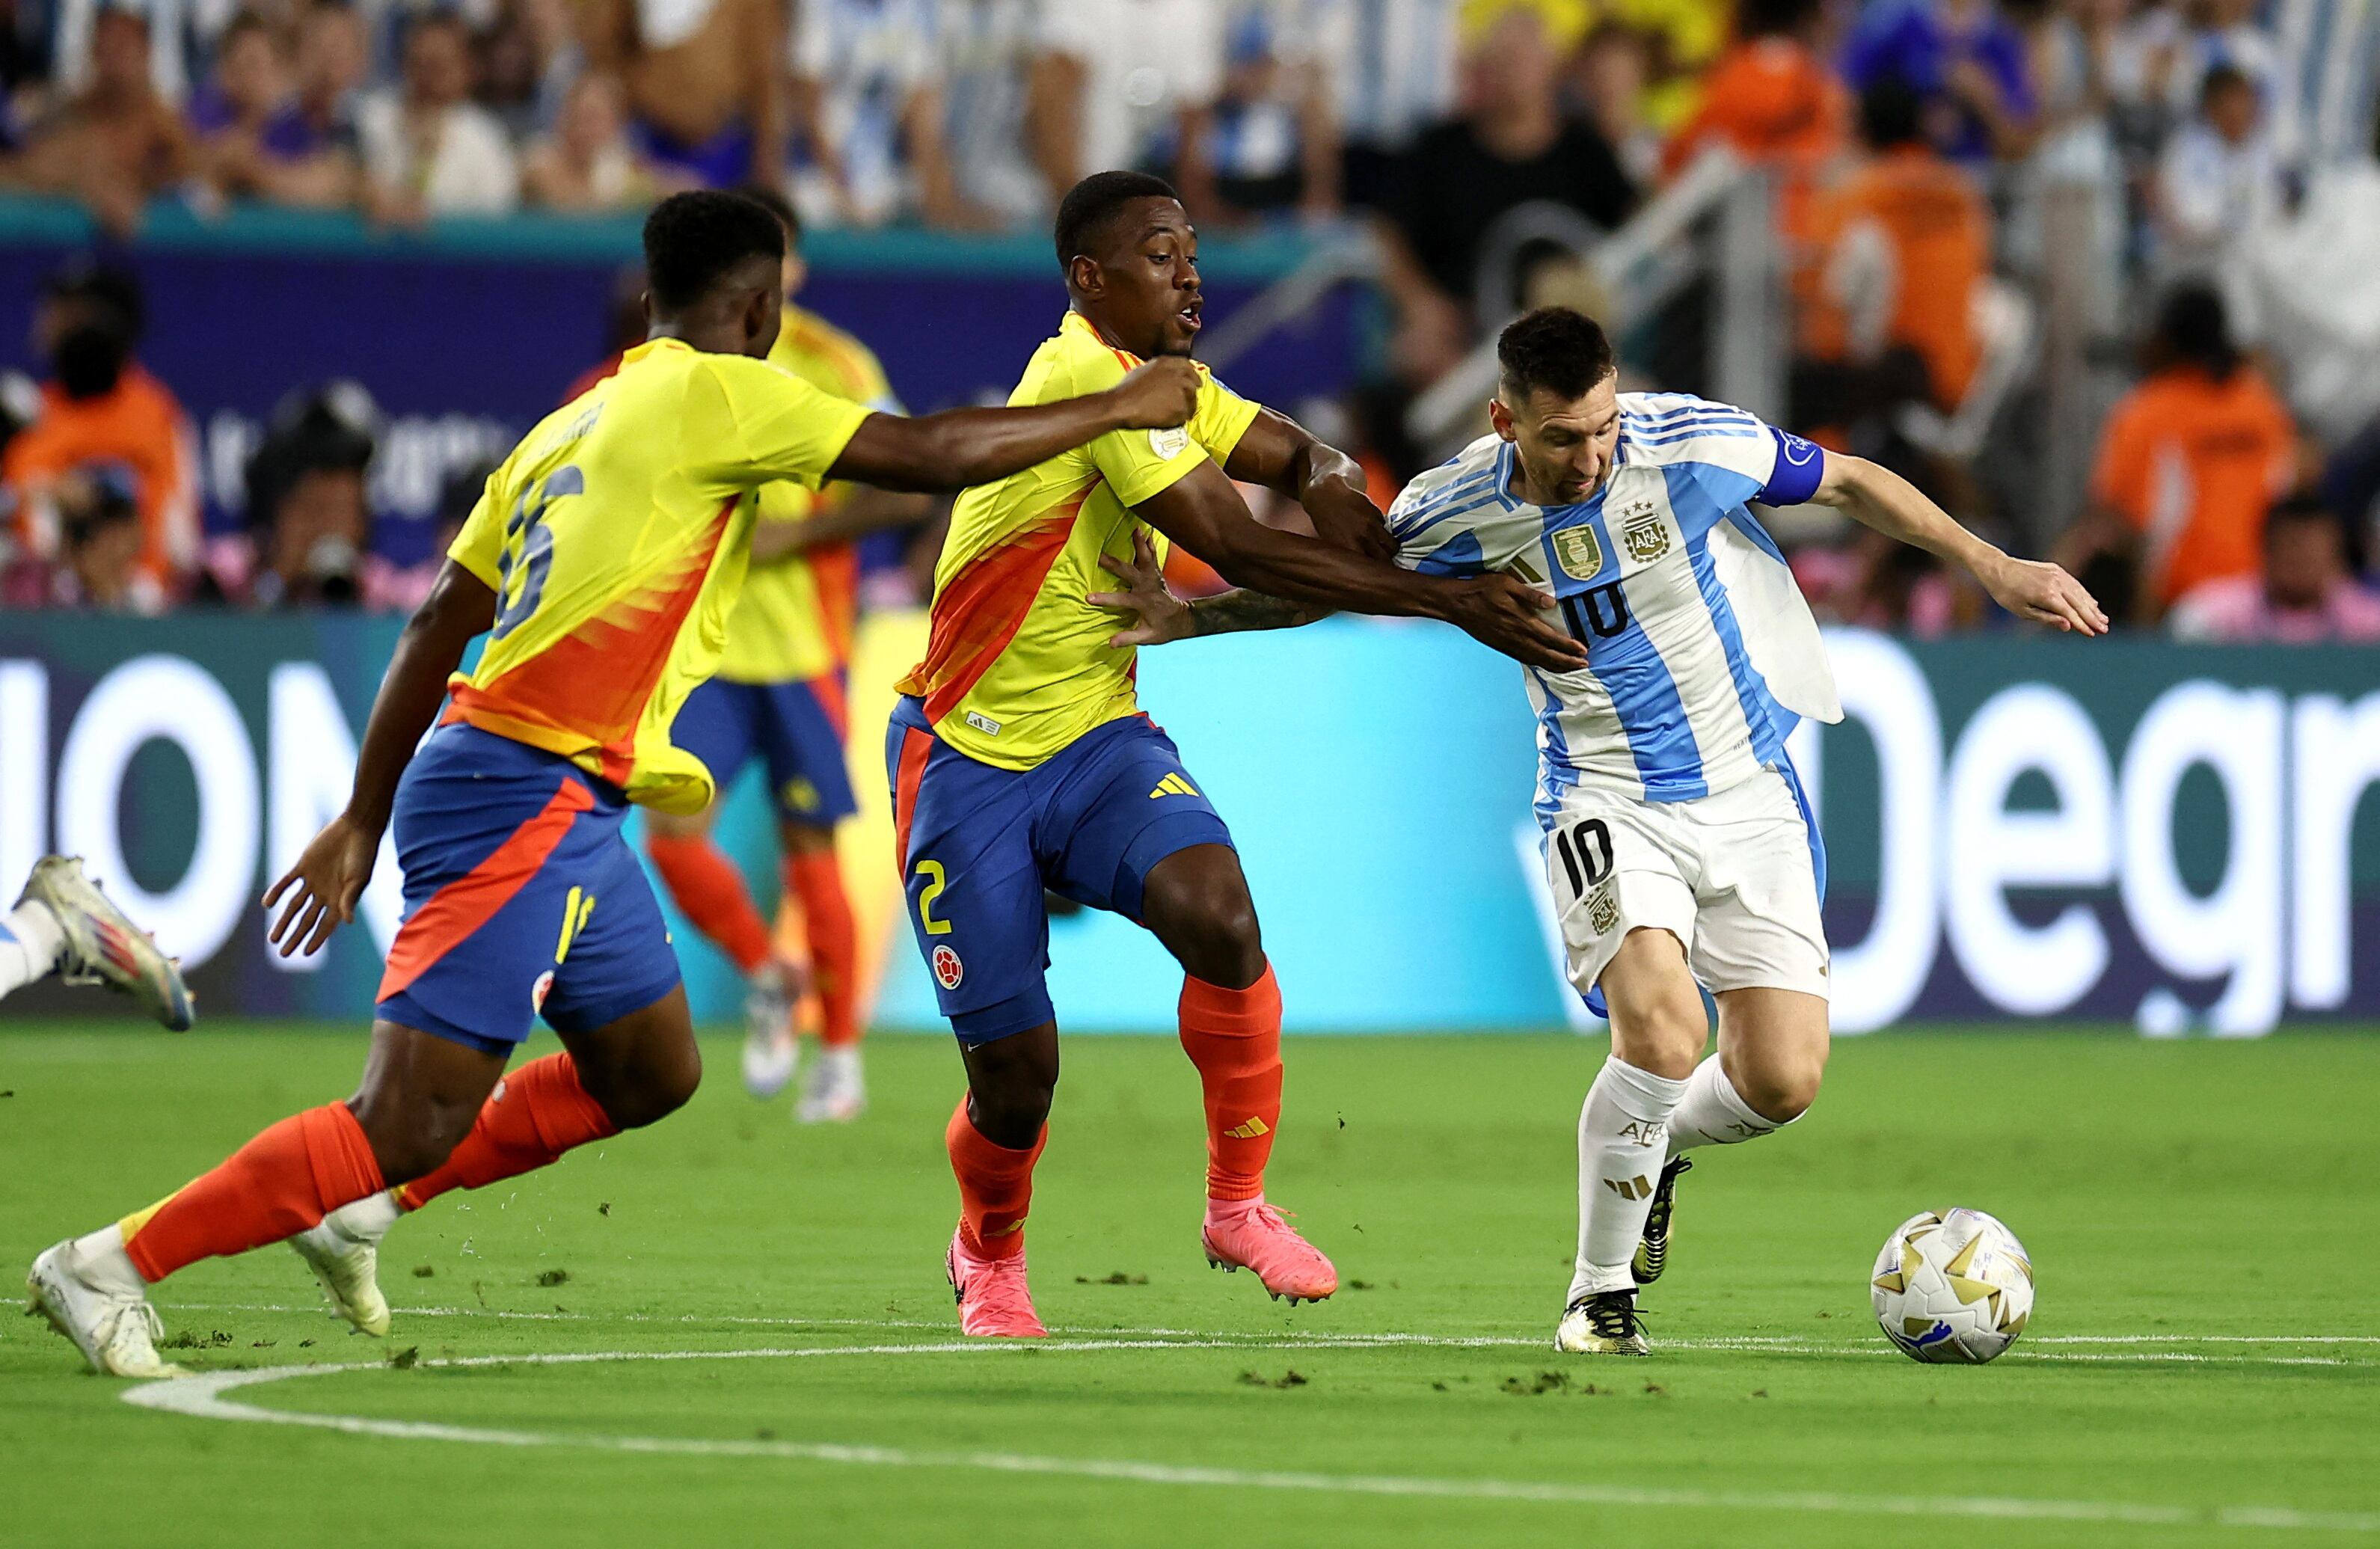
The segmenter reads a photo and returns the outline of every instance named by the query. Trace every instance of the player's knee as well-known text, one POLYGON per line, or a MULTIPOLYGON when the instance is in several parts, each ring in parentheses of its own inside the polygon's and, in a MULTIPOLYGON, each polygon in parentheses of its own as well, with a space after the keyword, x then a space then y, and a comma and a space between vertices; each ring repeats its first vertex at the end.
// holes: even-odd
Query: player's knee
MULTIPOLYGON (((1264 954, 1257 912, 1244 881, 1234 871, 1229 877, 1215 877, 1192 889, 1177 889, 1167 901, 1160 937, 1188 974, 1225 988, 1242 988, 1257 981, 1264 972, 1264 954)), ((1159 917, 1154 910, 1149 914, 1153 929, 1159 917)))
POLYGON ((1821 1083, 1824 1060, 1820 1059, 1764 1063, 1762 1068, 1746 1073, 1739 1084, 1739 1094, 1754 1111, 1772 1122, 1781 1124, 1799 1118, 1814 1104, 1821 1083))
POLYGON ((453 1151, 469 1133, 473 1114, 440 1115, 416 1124, 377 1124, 361 1113, 358 1117, 386 1185, 392 1187, 424 1177, 443 1166, 453 1151))
POLYGON ((969 1116, 977 1130, 995 1144, 1011 1149, 1023 1150, 1033 1145, 1046 1122, 1054 1099, 1055 1074, 1046 1078, 1035 1077, 1002 1082, 993 1088, 979 1087, 971 1092, 969 1116))
POLYGON ((671 1051, 667 1058, 639 1062, 633 1071, 623 1071, 589 1087, 590 1093, 614 1124, 622 1130, 642 1128, 657 1122, 684 1107, 698 1088, 702 1073, 699 1052, 689 1038, 683 1048, 671 1051))

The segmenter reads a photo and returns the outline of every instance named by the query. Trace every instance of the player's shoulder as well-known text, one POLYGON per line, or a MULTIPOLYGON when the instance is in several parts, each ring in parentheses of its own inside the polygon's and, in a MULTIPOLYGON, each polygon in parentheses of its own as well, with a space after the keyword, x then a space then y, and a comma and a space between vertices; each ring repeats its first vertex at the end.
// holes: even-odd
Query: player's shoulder
POLYGON ((1401 491, 1387 515, 1391 534, 1402 542, 1420 535, 1425 529, 1461 520, 1475 512, 1505 508, 1498 497, 1503 466, 1501 438, 1490 433, 1472 442, 1445 462, 1415 477, 1401 491))
POLYGON ((815 313, 789 305, 786 309, 782 350, 792 357, 782 363, 799 370, 804 364, 812 368, 816 383, 853 401, 867 402, 885 395, 890 386, 880 360, 866 344, 852 333, 815 313))
POLYGON ((1750 457, 1766 456, 1771 439, 1768 427, 1755 416, 1737 406, 1687 393, 1630 393, 1618 395, 1620 414, 1619 459, 1622 465, 1658 466, 1710 462, 1732 466, 1750 457))

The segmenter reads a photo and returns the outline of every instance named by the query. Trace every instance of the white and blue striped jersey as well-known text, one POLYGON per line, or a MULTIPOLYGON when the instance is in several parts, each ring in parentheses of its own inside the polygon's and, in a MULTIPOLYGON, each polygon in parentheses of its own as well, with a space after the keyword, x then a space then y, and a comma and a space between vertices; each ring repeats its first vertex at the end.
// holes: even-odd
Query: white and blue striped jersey
POLYGON ((1686 801, 1717 793, 1785 762, 1784 740, 1802 716, 1832 722, 1842 714, 1815 623, 1777 547, 1746 503, 1801 504, 1816 490, 1824 466, 1821 450, 1739 409, 1682 394, 1622 393, 1615 464, 1601 488, 1575 505, 1542 509, 1516 498, 1514 450, 1491 433, 1407 486, 1388 514, 1401 565, 1427 573, 1467 575, 1500 570, 1555 593, 1563 625, 1589 649, 1586 667, 1568 673, 1526 670, 1540 752, 1539 816, 1550 815, 1566 789, 1587 781, 1651 802, 1686 801))

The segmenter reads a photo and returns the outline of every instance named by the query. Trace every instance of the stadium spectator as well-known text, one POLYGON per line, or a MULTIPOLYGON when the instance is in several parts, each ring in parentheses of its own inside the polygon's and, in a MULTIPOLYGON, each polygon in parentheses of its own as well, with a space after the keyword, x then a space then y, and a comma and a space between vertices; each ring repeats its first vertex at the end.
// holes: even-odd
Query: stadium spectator
POLYGON ((2162 79, 2171 116, 2181 119, 2203 105, 2203 87, 2210 71, 2222 67, 2238 72, 2266 104, 2277 85, 2279 60, 2271 33, 2256 22, 2257 0, 2180 0, 2173 20, 2171 61, 2162 79))
POLYGON ((340 205, 354 201, 358 175, 353 132, 341 124, 325 132, 317 129, 301 109, 290 85, 288 65, 281 40, 258 13, 243 11, 225 28, 212 79, 193 98, 188 117, 200 137, 200 162, 210 183, 222 194, 300 205, 340 205))
POLYGON ((49 282, 35 316, 35 349, 52 363, 52 376, 42 384, 39 418, 9 442, 0 459, 0 476, 16 505, 18 544, 38 560, 55 560, 64 537, 57 493, 71 476, 109 468, 132 490, 142 533, 135 587, 143 611, 152 611, 179 594, 197 561, 199 537, 194 435, 175 395, 133 357, 143 322, 140 293, 130 274, 106 268, 69 271, 49 282))
POLYGON ((364 477, 375 448, 370 396, 350 383, 335 383, 322 390, 293 393, 277 407, 265 437, 247 464, 248 514, 257 565, 246 587, 247 601, 261 609, 306 606, 355 607, 362 602, 370 530, 364 477))
POLYGON ((1236 217, 1296 210, 1314 219, 1327 218, 1339 209, 1342 153, 1328 75, 1316 57, 1317 36, 1290 8, 1260 0, 1243 0, 1230 15, 1223 83, 1210 119, 1208 154, 1223 211, 1236 217))
POLYGON ((8 170, 7 180, 43 192, 71 195, 83 202, 106 230, 121 235, 136 228, 147 200, 181 183, 196 167, 194 146, 179 117, 150 79, 150 22, 137 11, 108 7, 91 20, 90 84, 36 127, 26 152, 8 170))
POLYGON ((1313 0, 1314 66, 1324 77, 1343 145, 1342 191, 1344 203, 1367 210, 1383 205, 1392 190, 1396 165, 1423 129, 1453 115, 1457 104, 1457 65, 1461 51, 1458 26, 1459 0, 1313 0))
POLYGON ((2281 175, 2253 81, 2240 67, 2227 63, 2206 70, 2195 116, 2173 133, 2160 160, 2155 212, 2163 246, 2160 256, 2168 271, 2200 272, 2222 268, 2250 236, 2276 218, 2283 201, 2281 175))
POLYGON ((1558 99, 1560 62, 1542 15, 1525 6, 1507 6, 1484 32, 1471 66, 1475 80, 1465 115, 1426 130, 1402 163, 1380 226, 1386 281, 1399 320, 1393 351, 1399 373, 1416 384, 1432 380, 1457 360, 1472 341, 1472 305, 1483 287, 1517 297, 1524 285, 1517 277, 1547 250, 1538 232, 1556 227, 1582 245, 1623 221, 1635 204, 1635 189, 1609 146, 1593 127, 1565 117, 1558 99))
POLYGON ((139 586, 141 529, 137 501, 121 470, 103 466, 75 470, 61 478, 53 491, 60 535, 60 552, 55 563, 26 556, 0 569, 0 606, 15 609, 65 608, 119 612, 156 612, 164 600, 154 588, 139 586))
POLYGON ((1630 179, 1641 185, 1653 184, 1661 173, 1663 140, 1650 115, 1651 46, 1646 35, 1616 22, 1596 27, 1574 54, 1570 72, 1582 113, 1611 148, 1630 179))
POLYGON ((2130 561, 2136 579, 2130 612, 2141 622, 2155 622, 2177 599, 2205 583, 2258 573, 2262 526, 2268 507, 2296 477, 2296 433, 2287 408, 2233 343, 2222 297, 2204 284, 2184 284, 2167 296, 2143 352, 2143 378, 2118 403, 2102 429, 2092 488, 2093 508, 2066 540, 2070 570, 2090 569, 2115 583, 2117 563, 2130 561))
POLYGON ((1030 150, 1027 118, 1028 85, 1038 49, 1037 10, 1033 0, 941 0, 937 18, 938 66, 944 81, 945 110, 944 139, 949 148, 955 192, 968 206, 987 212, 996 224, 1012 226, 1038 222, 1048 208, 1048 195, 1030 150))
POLYGON ((411 225, 434 215, 504 213, 515 208, 519 196, 519 170, 512 147, 497 119, 470 100, 474 70, 469 34, 461 20, 450 13, 431 11, 416 16, 406 30, 402 84, 368 93, 358 109, 358 127, 367 183, 367 206, 378 220, 411 225))
POLYGON ((1808 217, 1814 268, 1803 279, 1803 359, 1795 370, 1793 419, 1803 427, 1848 426, 1912 399, 1949 411, 1963 397, 1980 355, 1972 313, 1991 252, 1989 213, 1969 177, 1926 141, 1917 93, 1888 78, 1871 85, 1860 98, 1860 132, 1867 156, 1846 178, 1815 197, 1808 217))
POLYGON ((1646 50, 1645 111, 1649 122, 1662 133, 1673 132, 1694 114, 1707 92, 1706 74, 1730 41, 1732 6, 1724 0, 1602 0, 1601 4, 1581 6, 1592 18, 1597 31, 1619 27, 1643 40, 1646 50))
POLYGON ((1043 12, 1042 50, 1032 68, 1028 116, 1035 154, 1051 205, 1084 175, 1102 169, 1161 165, 1168 147, 1174 147, 1171 176, 1194 217, 1205 217, 1217 208, 1213 176, 1207 156, 1208 119, 1222 85, 1226 54, 1224 16, 1221 0, 1072 0, 1043 12))
POLYGON ((813 223, 877 226, 911 211, 931 225, 962 230, 994 224, 994 217, 963 200, 955 181, 947 139, 934 0, 806 0, 797 10, 793 42, 792 124, 801 153, 796 160, 797 203, 813 223))
POLYGON ((507 0, 495 23, 480 40, 480 102, 500 119, 516 143, 524 143, 552 129, 565 109, 569 91, 584 73, 584 53, 577 41, 569 0, 507 0))
POLYGON ((2380 598, 2356 583, 2348 562, 2347 529, 2338 515, 2315 498, 2296 498, 2277 503, 2266 515, 2262 539, 2262 574, 2235 575, 2204 583, 2179 598, 2167 620, 2171 632, 2179 638, 2231 643, 2310 644, 2326 642, 2366 644, 2380 642, 2380 598))
POLYGON ((2037 128, 2036 103, 2024 39, 1990 0, 1909 0, 1871 9, 1863 18, 1845 53, 1844 72, 1852 89, 1863 91, 1882 79, 1899 79, 1917 91, 1929 103, 1929 138, 1952 160, 1972 165, 1993 159, 2017 160, 2031 151, 2037 128))
POLYGON ((297 26, 296 67, 296 103, 300 123, 326 148, 334 149, 359 162, 360 151, 355 127, 357 98, 365 78, 367 54, 363 24, 354 10, 337 0, 318 0, 305 8, 297 26))
POLYGON ((1823 170, 1848 150, 1852 113, 1850 93, 1815 44, 1824 18, 1820 0, 1742 0, 1737 8, 1737 36, 1706 77, 1701 106, 1670 139, 1663 154, 1663 175, 1674 177, 1712 144, 1720 145, 1747 160, 1766 163, 1779 178, 1779 226, 1793 243, 1805 238, 1810 194, 1823 170))
POLYGON ((626 131, 624 98, 618 82, 608 76, 586 75, 572 83, 552 132, 531 145, 523 161, 524 191, 530 203, 565 212, 613 211, 650 203, 668 190, 668 182, 639 156, 626 131))
POLYGON ((142 67, 159 99, 176 109, 188 97, 193 81, 205 72, 193 67, 185 42, 199 43, 199 58, 204 58, 212 39, 200 36, 204 19, 218 29, 230 16, 230 7, 191 3, 188 0, 51 0, 48 4, 25 6, 33 12, 35 37, 47 44, 49 80, 63 101, 86 91, 99 79, 105 18, 112 12, 134 16, 145 23, 151 46, 144 51, 142 67))
POLYGON ((647 157, 705 186, 728 187, 746 181, 779 187, 784 175, 788 98, 784 9, 779 0, 675 0, 660 4, 628 0, 584 0, 581 38, 589 69, 619 77, 626 87, 634 130, 647 157))

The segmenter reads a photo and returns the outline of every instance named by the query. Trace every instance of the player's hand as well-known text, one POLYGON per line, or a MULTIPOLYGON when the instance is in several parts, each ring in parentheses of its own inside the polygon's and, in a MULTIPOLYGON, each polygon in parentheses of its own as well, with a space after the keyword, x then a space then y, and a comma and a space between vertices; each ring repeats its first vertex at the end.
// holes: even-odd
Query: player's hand
POLYGON ((1131 370, 1107 395, 1112 400, 1120 430, 1169 430, 1185 424, 1195 412, 1201 380, 1194 364, 1184 357, 1170 357, 1148 361, 1131 370))
POLYGON ((2107 634, 2111 626, 2105 611, 2081 583, 2057 563, 2021 560, 2003 554, 1977 576, 2001 608, 2022 618, 2064 631, 2094 635, 2107 634))
POLYGON ((1547 620, 1558 605, 1554 596, 1503 574, 1488 574, 1478 578, 1448 583, 1453 599, 1449 619, 1486 645, 1531 666, 1559 672, 1585 668, 1588 657, 1585 646, 1547 620))
POLYGON ((1090 593, 1086 599, 1093 606, 1136 614, 1137 622, 1111 635, 1108 643, 1112 647, 1154 646, 1190 637, 1196 630, 1190 606, 1170 591, 1149 535, 1145 529, 1134 532, 1135 558, 1129 562, 1103 553, 1100 566, 1125 582, 1128 590, 1090 593))
POLYGON ((352 921, 358 902, 374 869, 380 837, 342 814, 328 823, 308 845, 294 866, 263 895, 262 903, 269 912, 287 894, 286 905, 269 930, 269 938, 285 959, 301 950, 310 957, 320 950, 337 926, 352 921))

